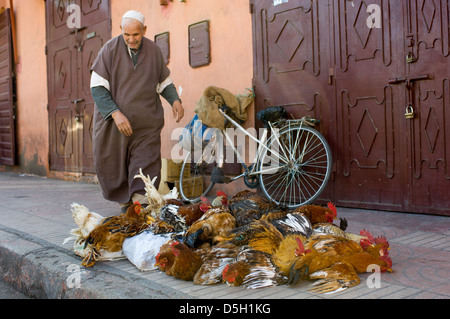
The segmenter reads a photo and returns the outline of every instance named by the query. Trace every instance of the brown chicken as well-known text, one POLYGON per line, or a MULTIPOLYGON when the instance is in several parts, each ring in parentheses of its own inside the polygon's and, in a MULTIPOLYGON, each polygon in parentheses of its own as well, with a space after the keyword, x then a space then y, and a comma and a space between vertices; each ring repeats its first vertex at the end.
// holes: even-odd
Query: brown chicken
POLYGON ((344 237, 329 235, 316 235, 306 240, 305 243, 299 241, 297 254, 300 252, 299 256, 295 258, 289 277, 289 284, 295 284, 299 278, 316 279, 322 279, 314 284, 313 292, 322 293, 328 293, 341 291, 353 286, 358 285, 360 281, 358 275, 367 271, 369 265, 379 265, 381 272, 390 271, 392 262, 383 243, 378 245, 379 253, 379 257, 374 256, 365 250, 356 242, 344 237))
POLYGON ((277 268, 272 261, 270 254, 248 248, 241 251, 236 257, 235 261, 224 268, 222 276, 225 282, 231 286, 239 286, 241 285, 249 289, 254 289, 270 287, 285 284, 288 278, 279 273, 277 268))
POLYGON ((164 244, 160 247, 159 253, 156 255, 155 259, 156 261, 155 266, 158 267, 161 271, 166 272, 167 269, 171 269, 172 266, 174 261, 175 257, 171 249, 171 246, 174 241, 170 240, 164 244))
POLYGON ((194 277, 194 284, 199 285, 209 285, 216 284, 222 282, 222 273, 225 267, 234 261, 235 257, 240 252, 240 247, 230 243, 220 243, 215 246, 197 250, 196 253, 200 255, 202 260, 202 264, 197 272, 194 277))
POLYGON ((297 234, 290 234, 283 239, 274 253, 272 257, 274 263, 278 268, 280 273, 286 276, 289 276, 292 267, 295 262, 297 257, 301 256, 305 252, 304 248, 303 243, 307 238, 304 236, 297 234))
POLYGON ((163 232, 164 228, 160 231, 161 227, 165 227, 167 231, 174 232, 179 232, 186 231, 192 224, 198 220, 210 209, 218 206, 227 205, 227 196, 223 191, 218 191, 217 195, 212 204, 209 201, 206 197, 202 197, 200 202, 193 204, 185 205, 180 201, 171 199, 166 201, 166 205, 160 209, 160 220, 153 221, 154 227, 159 232, 163 232), (165 223, 161 223, 162 220, 165 223))
POLYGON ((234 217, 235 217, 237 226, 243 226, 261 218, 265 214, 272 211, 278 211, 280 210, 275 203, 271 202, 265 197, 257 193, 248 190, 244 190, 235 194, 231 199, 229 203, 230 210, 234 217))
POLYGON ((173 276, 175 278, 187 281, 192 281, 196 273, 200 267, 202 263, 201 257, 194 252, 185 244, 175 241, 170 244, 170 248, 166 250, 167 254, 161 255, 161 251, 158 257, 156 265, 160 268, 158 269, 165 271, 167 275, 173 276))
POLYGON ((189 246, 196 249, 205 243, 212 244, 216 244, 219 238, 226 236, 230 231, 236 227, 236 223, 235 219, 231 214, 229 210, 226 206, 222 206, 209 209, 201 218, 191 225, 184 236, 184 242, 189 246))
POLYGON ((93 229, 84 241, 84 247, 90 249, 90 253, 83 259, 82 264, 87 267, 94 266, 100 250, 111 252, 121 251, 123 242, 126 238, 134 236, 138 234, 149 227, 142 216, 140 215, 143 209, 139 202, 136 202, 127 209, 126 213, 117 216, 113 216, 105 219, 97 226, 93 229))
POLYGON ((264 252, 269 254, 273 254, 283 239, 283 235, 281 233, 272 223, 265 221, 257 220, 247 225, 236 228, 229 232, 228 237, 220 238, 238 246, 248 246, 255 250, 264 252))
POLYGON ((299 207, 294 210, 294 214, 296 212, 305 214, 313 225, 317 223, 333 223, 334 220, 337 219, 337 212, 336 208, 334 204, 330 202, 326 207, 315 205, 306 205, 299 207))

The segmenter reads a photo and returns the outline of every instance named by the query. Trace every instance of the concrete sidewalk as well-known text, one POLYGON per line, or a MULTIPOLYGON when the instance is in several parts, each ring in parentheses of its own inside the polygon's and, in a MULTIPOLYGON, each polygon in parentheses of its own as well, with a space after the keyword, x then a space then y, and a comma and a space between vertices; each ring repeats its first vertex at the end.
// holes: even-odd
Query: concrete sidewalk
POLYGON ((411 298, 432 299, 450 299, 450 218, 445 217, 338 208, 338 217, 346 217, 349 223, 348 231, 357 233, 364 228, 371 231, 376 235, 385 235, 390 243, 394 272, 381 274, 381 288, 368 288, 368 274, 361 275, 361 284, 341 293, 329 295, 319 295, 308 292, 311 282, 302 282, 294 287, 285 286, 256 290, 250 290, 239 287, 229 287, 224 284, 212 286, 199 286, 170 277, 159 271, 141 272, 127 260, 97 263, 93 268, 80 267, 81 259, 71 251, 71 243, 63 246, 63 241, 75 225, 71 217, 70 205, 75 201, 106 217, 119 213, 118 205, 103 200, 99 185, 63 181, 44 178, 18 175, 14 173, 0 172, 0 275, 29 296, 37 298, 118 298, 122 299, 139 298, 183 299, 295 299, 318 298, 407 299, 411 298), (82 276, 78 287, 72 279, 74 274, 82 276))

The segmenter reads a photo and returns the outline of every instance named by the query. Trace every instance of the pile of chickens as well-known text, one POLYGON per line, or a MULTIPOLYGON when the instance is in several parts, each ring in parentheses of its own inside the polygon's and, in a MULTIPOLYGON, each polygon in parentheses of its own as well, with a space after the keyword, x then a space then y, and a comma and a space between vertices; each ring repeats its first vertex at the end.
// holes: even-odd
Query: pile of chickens
POLYGON ((168 275, 200 285, 210 285, 224 282, 231 286, 242 286, 253 289, 287 284, 294 285, 300 280, 315 280, 311 291, 318 293, 335 293, 360 284, 359 274, 376 270, 382 272, 391 271, 392 262, 389 256, 389 244, 384 236, 375 237, 368 231, 362 230, 359 235, 346 232, 347 221, 341 218, 339 227, 333 224, 337 217, 337 210, 331 202, 325 207, 314 205, 303 206, 293 210, 278 206, 257 193, 246 190, 235 194, 230 200, 225 193, 219 192, 211 204, 205 197, 198 204, 185 204, 177 199, 178 195, 176 189, 164 197, 158 194, 151 179, 141 173, 135 178, 141 178, 145 183, 149 205, 145 206, 135 202, 124 215, 103 218, 79 204, 72 204, 72 214, 79 228, 72 230, 72 237, 75 241, 74 251, 84 258, 82 265, 89 267, 97 261, 123 257, 121 250, 124 241, 145 231, 150 231, 154 234, 172 234, 168 240, 160 246, 155 258, 155 266, 168 275))

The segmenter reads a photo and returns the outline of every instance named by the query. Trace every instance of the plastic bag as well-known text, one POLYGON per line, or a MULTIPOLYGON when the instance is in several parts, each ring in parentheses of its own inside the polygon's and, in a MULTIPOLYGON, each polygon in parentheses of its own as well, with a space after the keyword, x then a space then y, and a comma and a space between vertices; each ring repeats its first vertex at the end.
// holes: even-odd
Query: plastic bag
POLYGON ((201 150, 208 144, 215 135, 216 129, 209 127, 202 123, 197 114, 188 124, 183 130, 181 135, 179 138, 179 143, 184 150, 192 151, 195 149, 201 150))
POLYGON ((134 264, 139 270, 143 271, 147 271, 157 269, 155 266, 156 260, 156 255, 160 252, 160 247, 170 239, 172 234, 161 234, 155 235, 151 230, 147 230, 136 236, 128 238, 123 242, 122 249, 124 254, 132 264, 134 264))

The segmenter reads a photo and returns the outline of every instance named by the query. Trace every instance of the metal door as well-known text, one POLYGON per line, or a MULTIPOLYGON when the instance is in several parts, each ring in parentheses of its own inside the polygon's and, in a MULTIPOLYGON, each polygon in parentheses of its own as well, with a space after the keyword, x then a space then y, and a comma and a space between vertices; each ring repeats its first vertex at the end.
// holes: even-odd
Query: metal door
POLYGON ((0 14, 0 165, 16 165, 16 160, 15 126, 14 97, 14 85, 12 41, 10 9, 6 9, 3 13, 0 14))
MULTIPOLYGON (((334 130, 332 118, 333 92, 333 72, 330 68, 330 27, 328 23, 329 10, 326 5, 322 5, 323 1, 296 0, 283 1, 275 0, 251 0, 250 9, 252 13, 254 32, 253 42, 254 46, 254 73, 253 84, 256 95, 256 111, 272 106, 284 106, 290 114, 296 117, 307 115, 322 120, 322 124, 318 128, 327 139, 332 143, 334 130)), ((334 183, 330 183, 328 188, 322 196, 325 200, 330 200, 334 183)))
POLYGON ((284 105, 296 116, 310 115, 322 120, 321 129, 333 149, 335 168, 325 196, 343 206, 449 215, 450 200, 449 131, 450 115, 448 111, 450 96, 449 63, 449 0, 390 1, 336 0, 323 1, 313 0, 267 0, 263 1, 250 1, 254 28, 254 80, 257 110, 273 105, 284 105), (405 114, 412 111, 413 115, 406 118, 405 114))
POLYGON ((404 74, 404 61, 401 49, 402 33, 402 1, 383 1, 339 0, 330 2, 333 7, 334 42, 336 85, 336 104, 337 138, 334 150, 336 165, 336 203, 345 206, 396 210, 401 211, 405 209, 404 203, 406 178, 405 144, 403 131, 405 107, 402 88, 387 82, 391 79, 404 74), (368 23, 370 4, 376 4, 379 12, 377 24, 368 23))
POLYGON ((101 47, 110 38, 111 32, 109 1, 101 0, 94 1, 82 0, 46 1, 47 19, 47 49, 49 100, 50 144, 50 167, 55 170, 88 173, 94 173, 93 161, 92 138, 94 103, 90 91, 90 69, 101 47), (76 23, 77 14, 79 14, 79 24, 76 23))
POLYGON ((404 89, 410 97, 415 116, 406 121, 405 133, 408 147, 407 152, 409 173, 408 184, 408 209, 418 212, 427 213, 439 213, 450 215, 450 56, 449 52, 450 46, 450 20, 449 16, 450 4, 449 0, 425 0, 415 1, 407 0, 404 7, 405 27, 404 55, 410 59, 406 65, 408 78, 420 80, 402 84, 404 89))

